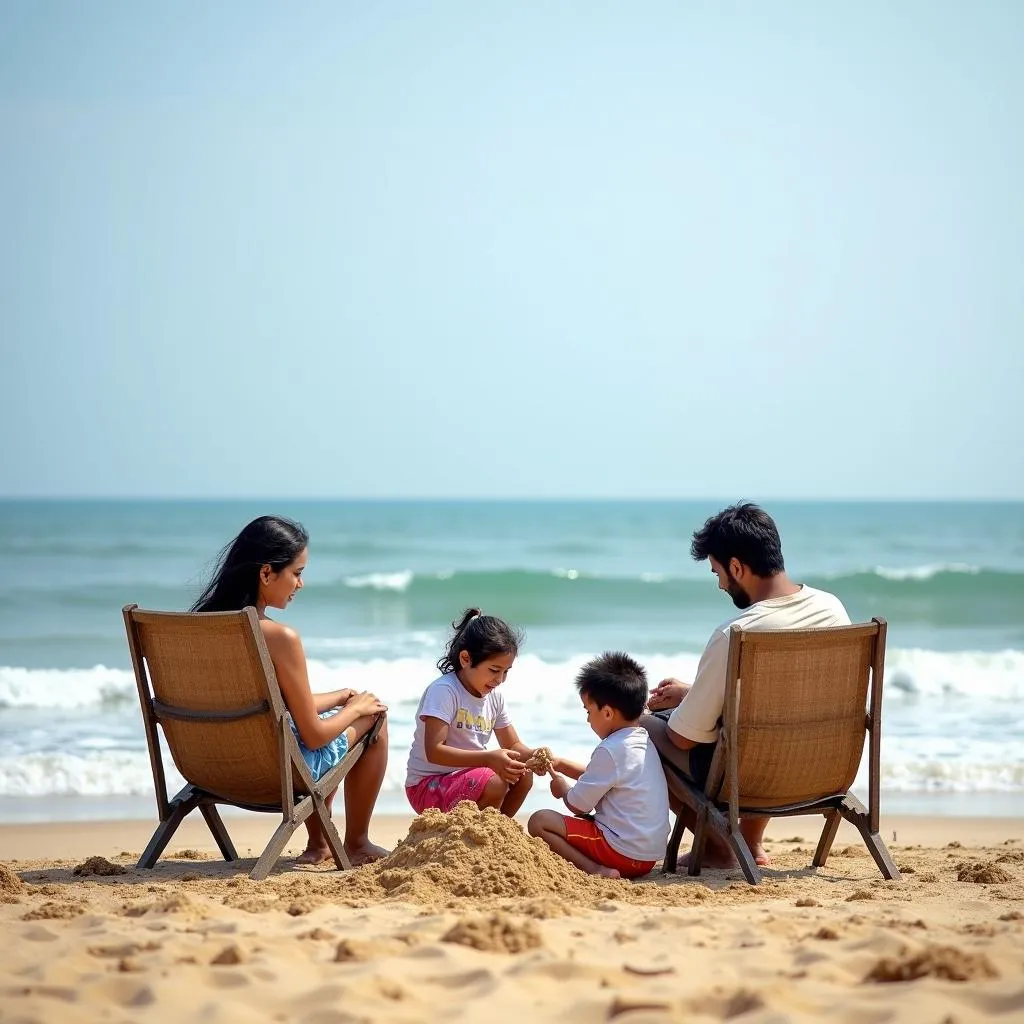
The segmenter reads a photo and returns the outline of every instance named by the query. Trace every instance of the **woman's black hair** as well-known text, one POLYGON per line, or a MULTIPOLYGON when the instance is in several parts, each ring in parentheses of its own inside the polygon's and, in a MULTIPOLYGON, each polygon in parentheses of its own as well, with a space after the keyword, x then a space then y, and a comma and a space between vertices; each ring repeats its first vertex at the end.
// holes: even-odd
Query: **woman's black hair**
POLYGON ((469 607, 459 621, 451 623, 454 631, 445 654, 437 663, 438 670, 444 675, 460 668, 459 659, 460 652, 464 650, 469 654, 471 666, 475 667, 483 661, 494 656, 508 654, 516 655, 523 640, 522 633, 499 618, 481 613, 480 609, 469 607))
POLYGON ((279 516, 261 516, 248 524, 221 552, 211 580, 190 610, 196 612, 230 611, 256 605, 259 592, 259 573, 262 566, 269 565, 275 572, 279 572, 293 561, 308 545, 308 533, 301 524, 279 516))

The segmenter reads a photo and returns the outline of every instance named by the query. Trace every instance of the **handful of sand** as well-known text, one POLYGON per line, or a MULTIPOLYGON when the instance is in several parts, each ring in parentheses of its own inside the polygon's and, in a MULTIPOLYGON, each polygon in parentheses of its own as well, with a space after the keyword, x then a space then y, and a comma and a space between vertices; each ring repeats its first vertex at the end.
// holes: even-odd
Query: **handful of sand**
POLYGON ((546 774, 551 771, 552 761, 552 756, 550 750, 545 747, 538 747, 533 753, 525 762, 525 767, 529 770, 542 774, 546 774))

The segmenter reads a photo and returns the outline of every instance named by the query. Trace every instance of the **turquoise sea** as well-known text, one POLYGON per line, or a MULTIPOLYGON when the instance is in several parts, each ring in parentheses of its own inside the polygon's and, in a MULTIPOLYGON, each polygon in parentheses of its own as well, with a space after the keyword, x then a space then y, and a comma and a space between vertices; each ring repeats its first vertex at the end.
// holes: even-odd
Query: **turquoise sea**
MULTIPOLYGON (((626 649, 646 663, 652 683, 667 674, 689 678, 711 630, 734 612, 706 565, 693 563, 688 552, 691 531, 726 502, 263 502, 0 502, 0 554, 10 582, 0 595, 0 820, 151 814, 151 779, 120 613, 123 603, 182 610, 193 600, 219 549, 254 515, 272 512, 299 518, 312 534, 305 587, 284 615, 304 636, 314 688, 372 688, 391 708, 392 748, 382 810, 405 810, 402 782, 416 701, 434 673, 448 624, 469 603, 511 620, 526 630, 527 642, 506 685, 506 698, 523 739, 581 757, 594 746, 572 685, 573 672, 585 658, 606 648, 626 649)), ((884 719, 883 782, 887 810, 1020 814, 1024 792, 1024 505, 967 503, 767 503, 780 528, 788 570, 795 579, 836 592, 856 620, 881 615, 890 622, 884 719)))

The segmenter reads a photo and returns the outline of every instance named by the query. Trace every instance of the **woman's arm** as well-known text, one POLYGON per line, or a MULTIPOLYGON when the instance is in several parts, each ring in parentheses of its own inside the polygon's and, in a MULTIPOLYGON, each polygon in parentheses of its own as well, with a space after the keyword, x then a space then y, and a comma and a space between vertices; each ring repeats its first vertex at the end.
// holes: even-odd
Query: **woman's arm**
POLYGON ((313 696, 317 714, 331 710, 337 707, 343 707, 352 697, 356 695, 356 691, 349 689, 344 689, 322 693, 314 693, 313 696))
POLYGON ((423 716, 424 728, 424 751, 428 761, 439 766, 456 768, 489 767, 505 782, 517 782, 525 770, 523 763, 510 751, 503 749, 480 751, 465 750, 453 747, 446 743, 449 729, 449 722, 430 716, 423 716))
MULTIPOLYGON (((309 686, 306 661, 300 638, 295 630, 269 620, 261 620, 265 639, 285 703, 303 743, 311 750, 322 747, 337 737, 361 717, 386 711, 386 707, 371 693, 361 693, 350 698, 339 713, 326 719, 318 718, 318 703, 309 686)), ((335 694, 326 694, 319 697, 329 697, 335 694)))

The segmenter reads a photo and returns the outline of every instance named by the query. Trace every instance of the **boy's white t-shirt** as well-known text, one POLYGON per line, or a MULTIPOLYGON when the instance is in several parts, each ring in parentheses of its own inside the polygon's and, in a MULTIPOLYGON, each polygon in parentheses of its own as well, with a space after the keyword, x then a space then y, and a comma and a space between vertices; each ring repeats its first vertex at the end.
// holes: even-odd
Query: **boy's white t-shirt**
POLYGON ((573 809, 586 813, 595 811, 595 820, 610 845, 623 856, 642 861, 656 861, 663 856, 669 834, 669 806, 667 784, 658 754, 646 730, 640 727, 627 727, 610 734, 597 746, 585 771, 565 796, 573 809))
POLYGON ((492 689, 483 697, 477 697, 469 692, 452 671, 433 681, 426 689, 417 709, 415 731, 407 766, 406 787, 413 786, 429 776, 448 774, 460 770, 456 767, 437 765, 427 759, 424 745, 425 731, 424 717, 438 718, 449 725, 446 744, 461 750, 482 751, 487 749, 494 729, 508 727, 511 723, 499 688, 492 689))

